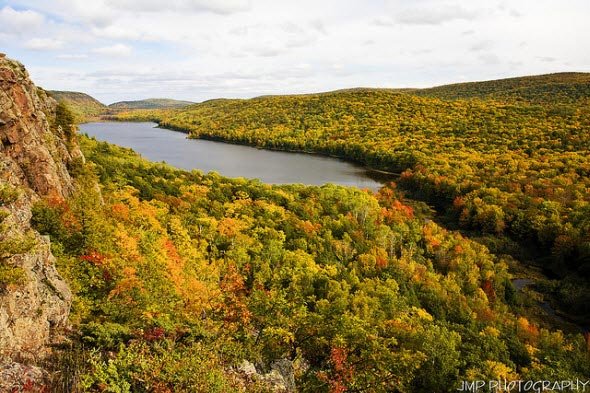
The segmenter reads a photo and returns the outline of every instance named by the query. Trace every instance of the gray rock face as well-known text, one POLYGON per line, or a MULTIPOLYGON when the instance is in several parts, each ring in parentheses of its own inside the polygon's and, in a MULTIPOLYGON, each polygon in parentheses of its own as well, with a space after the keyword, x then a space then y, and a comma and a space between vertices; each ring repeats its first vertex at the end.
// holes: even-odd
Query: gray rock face
POLYGON ((66 135, 62 132, 51 131, 47 116, 54 117, 57 103, 42 90, 37 88, 31 81, 27 72, 20 63, 0 57, 0 138, 2 154, 15 163, 16 167, 12 168, 12 175, 18 177, 22 184, 27 186, 40 195, 49 196, 65 197, 73 191, 72 181, 67 169, 68 164, 76 157, 81 157, 81 153, 75 141, 68 141, 66 135))
POLYGON ((71 303, 71 293, 66 284, 55 269, 55 259, 50 251, 48 241, 38 236, 35 236, 36 244, 31 251, 24 254, 16 255, 3 262, 11 266, 23 268, 26 275, 26 283, 17 287, 5 289, 0 297, 0 356, 20 361, 35 362, 42 358, 46 352, 46 345, 52 341, 58 330, 66 326, 71 303))
POLYGON ((244 360, 236 370, 237 371, 236 375, 246 383, 251 382, 258 382, 271 391, 279 393, 281 392, 286 393, 294 392, 296 391, 294 363, 287 359, 280 359, 273 362, 270 367, 270 371, 266 373, 258 372, 254 364, 246 360, 244 360))
POLYGON ((14 362, 8 362, 0 365, 0 392, 19 392, 44 393, 48 392, 46 382, 49 376, 43 369, 33 366, 26 366, 22 364, 14 362))
POLYGON ((24 67, 19 63, 0 56, 0 189, 18 190, 18 196, 0 202, 0 243, 4 245, 13 242, 30 244, 25 249, 13 251, 0 250, 0 263, 5 271, 20 271, 24 277, 18 284, 0 282, 0 381, 0 393, 12 383, 21 383, 13 375, 31 373, 32 380, 44 373, 34 368, 22 364, 34 364, 48 353, 47 345, 55 341, 59 331, 66 327, 71 303, 71 292, 55 268, 55 259, 51 253, 49 241, 30 228, 31 212, 33 203, 43 197, 60 200, 70 195, 74 189, 74 183, 67 169, 71 162, 82 155, 75 140, 70 140, 59 130, 51 130, 48 120, 55 116, 56 103, 32 83, 24 67))

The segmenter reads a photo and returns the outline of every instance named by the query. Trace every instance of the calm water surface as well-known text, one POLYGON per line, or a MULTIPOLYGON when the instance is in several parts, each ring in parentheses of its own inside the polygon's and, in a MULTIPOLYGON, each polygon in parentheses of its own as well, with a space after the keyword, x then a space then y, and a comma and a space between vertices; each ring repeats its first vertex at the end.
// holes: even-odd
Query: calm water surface
POLYGON ((381 185, 382 175, 353 164, 334 158, 308 154, 272 151, 214 141, 187 139, 187 134, 159 128, 153 122, 94 122, 80 125, 80 131, 94 137, 99 140, 130 148, 141 154, 146 159, 157 162, 164 161, 169 164, 187 170, 197 169, 203 172, 215 171, 226 177, 258 178, 263 182, 273 184, 299 183, 311 185, 320 185, 329 183, 377 190, 381 185))

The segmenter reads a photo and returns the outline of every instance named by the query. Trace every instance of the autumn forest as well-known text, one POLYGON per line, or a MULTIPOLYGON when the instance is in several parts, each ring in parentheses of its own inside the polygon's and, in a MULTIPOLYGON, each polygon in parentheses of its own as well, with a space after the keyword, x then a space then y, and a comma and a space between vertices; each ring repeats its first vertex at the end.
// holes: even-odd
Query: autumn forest
MULTIPOLYGON (((589 343, 582 333, 590 315, 590 112, 590 77, 586 74, 560 74, 415 90, 354 89, 313 95, 269 96, 246 100, 219 99, 177 108, 102 111, 112 120, 157 121, 162 127, 187 132, 189 136, 274 149, 330 154, 389 173, 391 181, 376 192, 341 186, 268 185, 256 180, 232 179, 147 161, 132 151, 78 134, 77 139, 86 158, 70 166, 77 190, 69 199, 45 198, 34 205, 32 221, 35 230, 50 237, 58 269, 74 292, 71 341, 56 352, 51 368, 59 371, 53 385, 79 391, 154 392, 304 391, 309 392, 439 392, 456 390, 463 381, 498 379, 517 380, 567 380, 590 376, 589 343), (533 279, 534 285, 523 289, 515 285, 515 279, 533 279), (552 307, 554 319, 542 314, 541 300, 552 307)), ((84 109, 62 100, 52 126, 69 130, 84 109)))

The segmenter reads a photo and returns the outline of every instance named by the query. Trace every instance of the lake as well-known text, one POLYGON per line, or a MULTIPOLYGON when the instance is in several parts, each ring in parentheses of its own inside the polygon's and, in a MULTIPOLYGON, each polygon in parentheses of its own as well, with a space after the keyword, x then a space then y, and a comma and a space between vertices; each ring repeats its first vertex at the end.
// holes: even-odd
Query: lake
POLYGON ((158 128, 156 123, 146 122, 94 122, 80 125, 80 131, 99 140, 130 148, 149 160, 158 162, 163 161, 173 166, 188 170, 197 169, 203 172, 215 171, 224 176, 232 177, 256 178, 266 183, 277 184, 300 183, 310 185, 319 185, 330 183, 376 190, 384 183, 387 176, 352 163, 335 158, 312 154, 273 151, 220 142, 195 139, 188 139, 185 133, 158 128))

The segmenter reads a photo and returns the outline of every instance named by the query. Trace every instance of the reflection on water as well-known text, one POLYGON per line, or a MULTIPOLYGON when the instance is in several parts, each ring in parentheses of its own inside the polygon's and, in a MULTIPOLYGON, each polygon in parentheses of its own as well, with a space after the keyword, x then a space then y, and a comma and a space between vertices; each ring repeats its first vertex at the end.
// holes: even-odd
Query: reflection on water
POLYGON ((141 122, 95 122, 80 125, 81 132, 93 136, 97 139, 133 149, 147 159, 154 161, 164 161, 171 165, 188 170, 197 169, 204 172, 215 171, 224 176, 231 177, 257 178, 266 183, 275 184, 300 183, 311 185, 320 185, 329 183, 377 190, 386 180, 383 175, 339 159, 310 154, 272 151, 214 141, 187 139, 186 134, 157 128, 155 123, 141 122))

